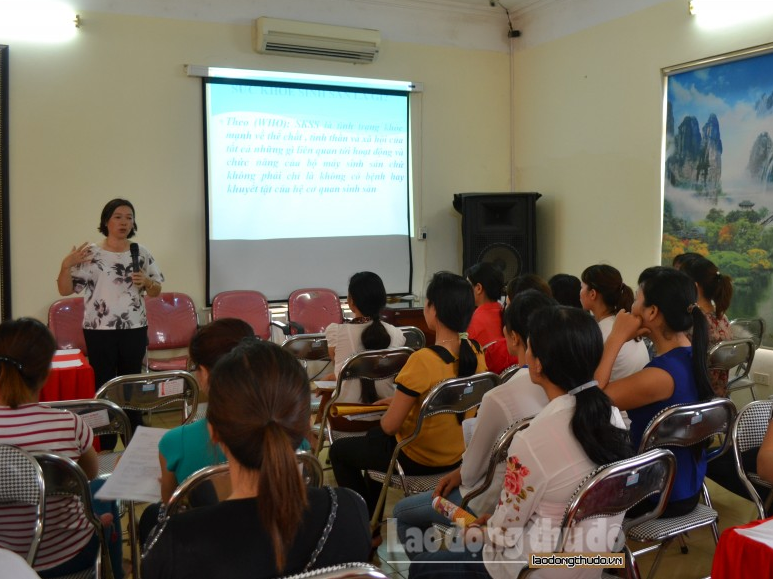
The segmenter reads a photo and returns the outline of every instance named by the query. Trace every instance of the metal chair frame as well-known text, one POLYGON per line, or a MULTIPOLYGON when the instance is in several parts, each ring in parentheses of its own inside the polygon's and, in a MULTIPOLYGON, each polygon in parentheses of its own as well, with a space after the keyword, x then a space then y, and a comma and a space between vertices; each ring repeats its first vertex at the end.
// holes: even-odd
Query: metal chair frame
POLYGON ((367 563, 344 563, 284 577, 283 579, 387 579, 386 575, 374 565, 367 563))
POLYGON ((728 397, 733 391, 749 388, 753 399, 756 400, 754 389, 754 381, 749 378, 749 373, 754 359, 756 348, 754 342, 751 338, 729 340, 722 341, 710 348, 708 355, 708 366, 710 370, 717 369, 727 371, 729 377, 731 369, 736 368, 736 375, 729 379, 727 385, 728 397))
MULTIPOLYGON (((123 409, 115 403, 106 399, 85 399, 81 400, 49 401, 45 405, 54 408, 63 409, 85 418, 86 423, 91 427, 95 436, 114 435, 120 435, 124 442, 124 447, 128 446, 132 435, 131 423, 123 409)), ((104 479, 112 473, 119 458, 124 451, 105 453, 98 453, 99 477, 104 479)))
POLYGON ((113 575, 108 546, 104 536, 101 522, 94 513, 88 479, 78 464, 71 459, 54 453, 44 452, 32 452, 33 457, 40 465, 45 483, 46 496, 72 496, 78 499, 82 506, 84 515, 94 529, 99 541, 99 550, 94 565, 94 577, 98 579, 112 579, 113 575))
POLYGON ((0 505, 7 504, 24 504, 34 508, 35 522, 31 541, 25 558, 28 565, 33 565, 41 540, 43 532, 43 515, 45 508, 45 485, 42 469, 32 454, 18 447, 0 443, 0 505))
POLYGON ((415 352, 411 348, 403 347, 392 349, 370 350, 357 353, 349 357, 344 363, 339 373, 334 391, 330 399, 323 409, 315 453, 318 457, 323 448, 326 437, 329 444, 333 443, 334 435, 331 429, 326 427, 329 420, 330 409, 340 397, 343 383, 348 380, 365 378, 375 380, 390 379, 397 376, 409 358, 415 352))
POLYGON ((520 364, 513 364, 503 370, 500 374, 500 382, 503 384, 511 379, 517 372, 520 368, 520 364))
MULTIPOLYGON (((166 506, 166 517, 171 517, 192 507, 190 503, 191 494, 204 483, 224 478, 230 485, 230 467, 228 462, 200 469, 185 479, 175 490, 166 506)), ((313 454, 297 450, 296 455, 304 480, 309 487, 323 487, 324 477, 322 466, 313 454)))
MULTIPOLYGON (((715 398, 706 402, 676 405, 664 409, 651 420, 642 437, 639 452, 643 453, 653 448, 672 447, 680 447, 702 449, 711 438, 719 437, 721 444, 706 451, 706 460, 710 461, 720 456, 730 448, 731 442, 730 430, 736 415, 736 408, 728 398, 715 398)), ((639 542, 655 542, 656 544, 633 553, 633 557, 654 550, 658 552, 649 573, 648 578, 654 576, 666 547, 675 539, 688 531, 710 525, 715 544, 718 542, 717 513, 712 507, 708 491, 704 483, 702 487, 702 493, 705 505, 699 504, 687 515, 665 519, 650 520, 646 522, 628 526, 628 537, 639 542)), ((687 547, 683 544, 683 552, 687 553, 687 547)))
POLYGON ((371 520, 371 528, 374 530, 380 526, 382 513, 386 500, 387 491, 390 486, 403 489, 406 496, 434 487, 438 479, 447 473, 427 476, 406 476, 398 460, 399 453, 406 446, 416 439, 425 420, 441 414, 462 414, 479 406, 484 395, 499 384, 499 376, 491 371, 466 377, 454 378, 442 381, 433 387, 422 402, 416 424, 412 434, 398 442, 385 472, 367 470, 367 476, 378 481, 382 481, 382 486, 375 511, 371 520), (398 475, 393 476, 396 470, 398 475))
POLYGON ((291 353, 305 365, 310 361, 330 361, 330 359, 327 342, 324 333, 317 333, 313 334, 298 334, 288 337, 280 346, 291 353))
POLYGON ((766 324, 764 318, 738 318, 730 321, 729 324, 735 340, 750 337, 754 342, 756 350, 762 343, 766 328, 766 324))
MULTIPOLYGON (((658 517, 665 509, 673 484, 676 467, 676 459, 671 451, 664 449, 654 449, 641 454, 600 467, 593 472, 580 484, 567 505, 553 552, 558 553, 564 552, 573 527, 585 520, 609 517, 621 514, 652 495, 660 493, 660 498, 651 510, 634 519, 623 521, 623 531, 658 517)), ((626 546, 624 550, 628 577, 639 578, 638 566, 626 546)), ((525 568, 518 574, 519 579, 528 575, 533 569, 525 568)))
POLYGON ((410 348, 415 351, 425 347, 426 345, 426 338, 422 330, 415 326, 400 326, 399 328, 405 337, 405 342, 404 346, 410 348))
MULTIPOLYGON (((757 509, 759 518, 765 519, 768 504, 764 504, 754 484, 773 489, 771 484, 763 480, 754 472, 747 472, 743 466, 742 453, 748 450, 760 447, 768 429, 773 409, 773 400, 761 400, 751 402, 738 413, 732 425, 730 436, 732 442, 735 465, 739 478, 746 488, 757 509)), ((768 501, 773 497, 773 493, 770 493, 768 501)))

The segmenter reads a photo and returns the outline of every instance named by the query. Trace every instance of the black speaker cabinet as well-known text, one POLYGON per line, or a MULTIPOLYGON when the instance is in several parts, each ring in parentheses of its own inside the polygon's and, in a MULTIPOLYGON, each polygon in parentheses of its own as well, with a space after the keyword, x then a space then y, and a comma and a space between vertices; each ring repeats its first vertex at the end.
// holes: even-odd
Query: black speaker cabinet
POLYGON ((459 193, 454 195, 453 206, 462 216, 463 258, 463 271, 478 262, 490 262, 502 270, 506 282, 517 275, 536 272, 536 201, 542 195, 538 193, 459 193))

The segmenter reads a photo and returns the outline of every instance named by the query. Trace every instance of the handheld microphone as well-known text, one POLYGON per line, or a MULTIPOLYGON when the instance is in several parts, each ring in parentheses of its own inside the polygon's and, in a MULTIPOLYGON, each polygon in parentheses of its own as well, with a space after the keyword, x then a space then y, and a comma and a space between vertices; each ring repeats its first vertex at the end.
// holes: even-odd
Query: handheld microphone
POLYGON ((131 256, 132 262, 133 272, 140 272, 139 263, 139 248, 137 243, 130 243, 129 249, 131 256))

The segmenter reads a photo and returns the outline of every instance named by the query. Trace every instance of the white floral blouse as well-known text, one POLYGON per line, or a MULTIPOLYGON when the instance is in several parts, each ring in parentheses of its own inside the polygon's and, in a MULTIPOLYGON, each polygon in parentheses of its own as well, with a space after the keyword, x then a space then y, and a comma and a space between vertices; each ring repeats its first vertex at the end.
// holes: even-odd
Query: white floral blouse
MULTIPOLYGON (((133 272, 132 259, 129 251, 118 253, 108 251, 95 244, 91 244, 92 260, 71 268, 74 290, 77 294, 85 289, 85 307, 83 329, 110 330, 130 329, 148 326, 142 290, 132 283, 131 276, 133 272)), ((164 277, 150 252, 139 244, 139 266, 151 279, 160 283, 164 281, 164 277)))

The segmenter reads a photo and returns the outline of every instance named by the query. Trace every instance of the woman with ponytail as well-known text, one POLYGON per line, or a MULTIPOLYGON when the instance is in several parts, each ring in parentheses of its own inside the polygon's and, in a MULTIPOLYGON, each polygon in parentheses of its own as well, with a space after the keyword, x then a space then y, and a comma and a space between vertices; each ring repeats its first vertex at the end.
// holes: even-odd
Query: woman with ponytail
MULTIPOLYGON (((620 311, 630 311, 634 300, 633 290, 625 284, 619 271, 610 265, 598 264, 586 268, 581 275, 581 283, 579 298, 583 309, 591 313, 601 329, 603 339, 606 340, 612 329, 615 315, 620 311)), ((620 379, 640 370, 649 362, 649 355, 645 344, 638 340, 629 340, 622 347, 615 361, 610 380, 620 379)))
MULTIPOLYGON (((397 442, 413 434, 422 403, 433 386, 445 379, 470 375, 485 371, 484 356, 478 344, 467 337, 466 330, 475 307, 472 287, 463 277, 447 272, 439 272, 434 275, 427 288, 424 315, 427 326, 436 333, 435 345, 415 352, 395 379, 396 389, 394 396, 381 402, 390 404, 378 427, 369 430, 364 437, 345 438, 335 441, 330 450, 330 460, 339 486, 352 488, 364 497, 372 514, 375 509, 381 485, 362 475, 364 469, 386 470, 397 442)), ((433 474, 450 470, 459 465, 464 449, 464 443, 460 421, 453 414, 441 414, 425 420, 418 437, 403 449, 399 461, 406 473, 414 475, 433 474)))
MULTIPOLYGON (((579 484, 598 466, 630 457, 633 453, 620 414, 594 380, 593 375, 603 353, 603 341, 597 324, 582 309, 566 306, 549 306, 530 315, 528 343, 525 359, 531 381, 542 388, 549 402, 524 431, 516 433, 509 449, 504 480, 497 506, 493 514, 480 517, 477 522, 486 523, 485 532, 477 534, 478 543, 468 543, 466 550, 428 552, 417 556, 409 571, 409 578, 446 577, 474 577, 503 579, 517 576, 532 552, 552 553, 566 506, 579 484)), ((568 553, 611 552, 623 515, 606 519, 586 520, 571 529, 566 549, 568 553)), ((537 570, 538 577, 586 578, 599 576, 599 569, 575 568, 558 570, 537 570)), ((468 532, 466 539, 471 540, 474 532, 468 532)))
MULTIPOLYGON (((345 361, 352 355, 363 351, 399 347, 405 345, 405 337, 401 330, 381 321, 380 314, 386 303, 386 291, 382 280, 376 273, 366 271, 356 273, 349 279, 347 302, 355 317, 343 324, 331 324, 325 331, 330 357, 334 362, 334 374, 336 379, 345 361)), ((360 389, 349 381, 343 384, 338 402, 360 402, 370 405, 377 400, 391 396, 394 390, 393 384, 388 380, 377 381, 361 379, 360 389)))
POLYGON ((288 575, 331 565, 368 559, 370 545, 367 514, 361 499, 348 489, 306 488, 299 472, 295 451, 308 430, 310 395, 307 374, 295 358, 273 343, 251 339, 246 339, 217 363, 211 373, 207 415, 213 440, 219 443, 229 463, 232 492, 228 499, 216 505, 194 509, 168 519, 144 556, 142 573, 145 578, 199 578, 257 579, 288 575))
MULTIPOLYGON (((39 395, 47 377, 56 347, 55 340, 46 326, 33 318, 21 318, 0 323, 0 441, 30 451, 48 451, 70 458, 80 466, 91 483, 92 494, 105 481, 95 480, 98 473, 97 454, 93 447, 93 432, 81 417, 65 410, 54 409, 38 403, 39 395)), ((99 541, 91 525, 82 513, 77 498, 63 497, 47 497, 44 516, 44 533, 33 568, 42 577, 57 577, 91 568, 99 548, 99 541)), ((36 518, 32 507, 13 505, 0 505, 0 547, 14 550, 22 546, 20 553, 25 556, 31 535, 25 531, 30 528, 29 518, 36 518)), ((119 520, 116 503, 93 500, 93 507, 105 526, 104 532, 109 546, 113 575, 117 579, 123 577, 120 529, 114 533, 119 520)))
MULTIPOLYGON (((693 279, 697 288, 698 297, 697 302, 706 319, 708 327, 708 348, 712 347, 721 341, 734 339, 728 318, 725 314, 730 305, 733 292, 732 280, 729 276, 722 274, 714 263, 702 256, 696 256, 683 262, 680 269, 693 279)), ((709 373, 712 388, 716 396, 727 397, 728 371, 717 369, 709 373)))
MULTIPOLYGON (((641 273, 636 298, 630 313, 619 312, 605 344, 604 355, 596 373, 597 380, 617 407, 628 412, 632 445, 638 449, 644 432, 651 419, 663 409, 676 404, 694 403, 711 399, 713 395, 707 372, 707 328, 706 319, 697 303, 696 285, 686 273, 667 267, 651 267, 641 273), (635 337, 647 334, 653 342, 657 355, 644 369, 625 378, 610 382, 610 375, 615 360, 623 344, 635 337), (692 344, 687 334, 692 330, 692 344)), ((698 502, 706 469, 705 454, 697 455, 690 449, 671 448, 677 458, 677 470, 674 485, 664 517, 680 516, 691 511, 698 502)), ((651 505, 641 504, 637 508, 648 509, 651 505)))

